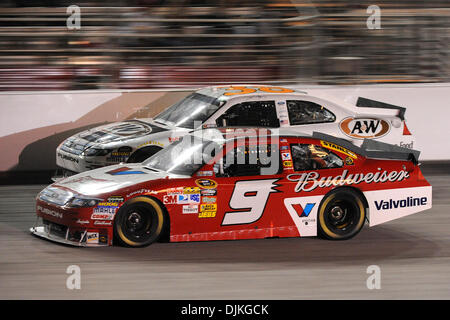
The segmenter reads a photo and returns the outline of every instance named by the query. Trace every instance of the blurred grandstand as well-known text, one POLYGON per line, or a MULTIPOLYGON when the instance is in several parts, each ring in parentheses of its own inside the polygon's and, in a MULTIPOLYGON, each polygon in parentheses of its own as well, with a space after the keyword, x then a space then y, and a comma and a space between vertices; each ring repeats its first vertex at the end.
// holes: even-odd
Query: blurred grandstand
POLYGON ((231 0, 225 1, 139 0, 41 1, 35 6, 33 1, 2 0, 0 6, 0 90, 128 89, 192 87, 221 83, 268 83, 349 84, 407 82, 450 82, 450 4, 448 0, 412 1, 347 1, 231 0), (77 4, 81 9, 81 30, 69 30, 66 25, 67 18, 66 7, 77 4), (366 10, 372 3, 381 7, 381 29, 369 30, 365 24, 369 15, 366 10))

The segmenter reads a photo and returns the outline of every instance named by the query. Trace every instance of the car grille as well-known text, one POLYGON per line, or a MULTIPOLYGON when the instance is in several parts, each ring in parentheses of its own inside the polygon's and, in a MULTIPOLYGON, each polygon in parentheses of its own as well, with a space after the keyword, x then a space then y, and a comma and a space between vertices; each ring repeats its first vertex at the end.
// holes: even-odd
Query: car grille
POLYGON ((43 223, 49 232, 50 235, 59 237, 64 238, 66 237, 66 235, 68 227, 66 226, 54 223, 47 220, 43 220, 43 223))

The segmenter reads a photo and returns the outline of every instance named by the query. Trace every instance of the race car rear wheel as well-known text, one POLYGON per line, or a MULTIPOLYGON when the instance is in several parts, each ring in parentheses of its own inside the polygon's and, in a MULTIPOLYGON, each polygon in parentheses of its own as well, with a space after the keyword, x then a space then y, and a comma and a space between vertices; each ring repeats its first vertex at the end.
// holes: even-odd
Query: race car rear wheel
POLYGON ((137 197, 130 200, 121 207, 115 218, 114 227, 115 236, 122 245, 133 247, 142 247, 147 246, 156 241, 161 235, 164 228, 165 220, 163 210, 160 204, 154 199, 146 197, 137 197))
POLYGON ((362 198, 357 192, 351 189, 339 189, 332 192, 323 199, 318 211, 318 235, 324 238, 334 240, 344 240, 354 237, 362 228, 364 224, 366 215, 366 207, 362 198))

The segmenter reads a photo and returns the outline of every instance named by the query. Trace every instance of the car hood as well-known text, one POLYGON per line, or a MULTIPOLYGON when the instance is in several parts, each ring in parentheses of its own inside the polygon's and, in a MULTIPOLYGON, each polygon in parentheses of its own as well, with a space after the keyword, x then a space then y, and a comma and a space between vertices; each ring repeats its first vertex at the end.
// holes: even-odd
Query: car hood
POLYGON ((82 132, 75 135, 76 138, 85 140, 93 144, 97 143, 102 144, 124 140, 132 138, 136 138, 150 134, 152 134, 170 130, 172 128, 160 125, 149 119, 143 119, 141 120, 128 120, 126 121, 108 124, 93 128, 82 132))
POLYGON ((108 193, 144 182, 166 178, 187 178, 184 176, 169 174, 165 172, 156 172, 146 168, 139 164, 120 164, 101 168, 81 173, 55 182, 52 186, 64 189, 68 189, 73 192, 83 195, 90 196, 95 196, 108 193))

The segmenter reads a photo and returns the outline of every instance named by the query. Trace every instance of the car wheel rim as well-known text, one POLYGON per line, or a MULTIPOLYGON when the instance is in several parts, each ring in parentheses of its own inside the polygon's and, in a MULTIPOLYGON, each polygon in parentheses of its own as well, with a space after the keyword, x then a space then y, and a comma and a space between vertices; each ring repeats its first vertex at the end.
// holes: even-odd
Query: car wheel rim
POLYGON ((331 204, 327 214, 329 227, 334 231, 340 233, 345 232, 349 232, 355 224, 355 217, 357 214, 357 208, 353 202, 343 200, 339 200, 331 204))
POLYGON ((149 234, 151 230, 151 224, 152 226, 151 220, 149 214, 142 211, 142 210, 137 209, 131 211, 126 215, 125 220, 125 229, 124 231, 127 236, 133 239, 137 240, 141 239, 149 234))

